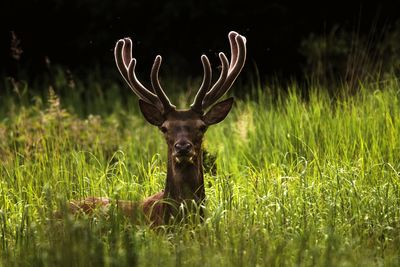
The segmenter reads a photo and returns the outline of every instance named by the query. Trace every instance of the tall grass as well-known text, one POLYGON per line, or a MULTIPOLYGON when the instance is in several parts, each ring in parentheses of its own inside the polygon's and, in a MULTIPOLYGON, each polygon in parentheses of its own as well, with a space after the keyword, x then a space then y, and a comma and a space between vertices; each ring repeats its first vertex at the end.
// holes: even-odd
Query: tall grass
POLYGON ((206 173, 207 217, 203 224, 169 226, 156 231, 143 224, 135 225, 111 210, 108 215, 54 218, 54 212, 63 209, 67 201, 92 195, 123 199, 140 200, 163 189, 166 169, 166 146, 156 128, 145 123, 136 106, 136 97, 122 98, 115 84, 103 89, 100 84, 76 84, 70 89, 60 76, 56 94, 52 89, 45 97, 32 93, 29 84, 16 84, 1 96, 0 121, 0 259, 3 266, 206 266, 400 266, 400 242, 400 94, 398 81, 394 77, 384 83, 361 84, 357 95, 331 100, 322 88, 311 89, 308 100, 301 99, 296 85, 272 100, 267 87, 251 88, 252 95, 237 101, 233 110, 224 122, 209 129, 204 146, 209 153, 216 156, 216 171, 206 173))

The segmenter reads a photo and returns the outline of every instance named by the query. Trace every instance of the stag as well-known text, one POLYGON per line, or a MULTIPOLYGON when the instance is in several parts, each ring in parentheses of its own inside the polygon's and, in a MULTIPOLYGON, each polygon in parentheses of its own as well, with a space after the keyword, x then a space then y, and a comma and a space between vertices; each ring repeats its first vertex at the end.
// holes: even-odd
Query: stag
MULTIPOLYGON (((166 182, 164 190, 140 202, 135 202, 120 200, 115 201, 117 207, 125 215, 131 217, 138 211, 142 212, 152 225, 160 225, 169 223, 171 219, 178 217, 179 207, 188 206, 204 207, 205 195, 203 171, 202 144, 203 137, 209 126, 220 122, 225 119, 233 104, 233 96, 220 102, 216 103, 230 88, 240 73, 245 63, 246 55, 246 38, 233 31, 228 34, 230 45, 231 57, 229 62, 224 53, 218 53, 221 64, 221 69, 219 77, 216 82, 212 85, 212 72, 210 62, 206 55, 200 56, 204 73, 202 83, 189 109, 177 109, 170 101, 161 86, 159 78, 159 71, 162 59, 160 55, 156 56, 151 71, 151 88, 146 88, 137 78, 135 73, 136 59, 132 57, 132 42, 130 38, 125 38, 118 41, 114 51, 116 64, 121 74, 134 93, 139 97, 139 107, 146 120, 151 124, 157 126, 164 136, 168 147, 168 161, 166 182)), ((108 208, 112 202, 109 198, 97 197, 90 197, 80 201, 71 201, 70 208, 73 212, 80 211, 87 213, 98 207, 108 208)), ((200 208, 200 216, 203 217, 203 208, 200 208)))

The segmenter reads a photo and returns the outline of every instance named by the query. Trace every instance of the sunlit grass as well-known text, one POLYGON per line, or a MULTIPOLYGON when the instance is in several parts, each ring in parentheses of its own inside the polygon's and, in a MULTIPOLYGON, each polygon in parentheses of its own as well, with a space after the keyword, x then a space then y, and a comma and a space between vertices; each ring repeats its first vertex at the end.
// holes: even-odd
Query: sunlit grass
POLYGON ((166 146, 156 128, 147 124, 138 112, 136 97, 122 98, 115 84, 106 90, 96 83, 68 85, 61 76, 55 90, 43 97, 30 92, 29 86, 22 84, 1 96, 0 139, 1 176, 0 183, 0 255, 3 266, 134 266, 180 265, 195 266, 316 266, 398 266, 400 262, 400 140, 400 90, 395 78, 384 83, 361 84, 357 94, 332 100, 323 90, 311 90, 309 99, 302 99, 296 86, 272 100, 267 88, 251 88, 252 96, 236 102, 234 109, 224 122, 209 129, 204 146, 211 155, 216 155, 216 173, 206 172, 207 217, 204 223, 195 225, 178 225, 154 231, 144 224, 134 225, 113 211, 106 216, 76 217, 65 215, 60 219, 54 219, 54 212, 62 209, 67 201, 93 195, 124 199, 140 200, 163 189, 166 169, 166 146))

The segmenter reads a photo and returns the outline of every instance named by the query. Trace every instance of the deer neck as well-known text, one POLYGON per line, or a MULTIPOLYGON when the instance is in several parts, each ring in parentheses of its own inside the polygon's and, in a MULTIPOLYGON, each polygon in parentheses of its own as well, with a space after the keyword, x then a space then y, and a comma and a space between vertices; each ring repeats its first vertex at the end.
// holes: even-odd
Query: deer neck
POLYGON ((202 153, 201 148, 196 154, 192 162, 184 162, 178 163, 172 156, 172 151, 169 151, 168 156, 168 161, 167 178, 165 190, 165 197, 180 203, 193 200, 197 203, 201 203, 205 199, 204 182, 202 165, 203 165, 202 153))

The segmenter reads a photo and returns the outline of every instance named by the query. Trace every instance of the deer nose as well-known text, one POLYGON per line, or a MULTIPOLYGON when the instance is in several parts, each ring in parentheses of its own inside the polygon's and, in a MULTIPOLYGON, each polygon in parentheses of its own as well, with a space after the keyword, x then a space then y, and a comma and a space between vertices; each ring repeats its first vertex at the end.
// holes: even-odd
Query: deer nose
POLYGON ((174 145, 176 152, 183 154, 185 154, 189 153, 192 148, 192 144, 188 142, 178 142, 174 145))

